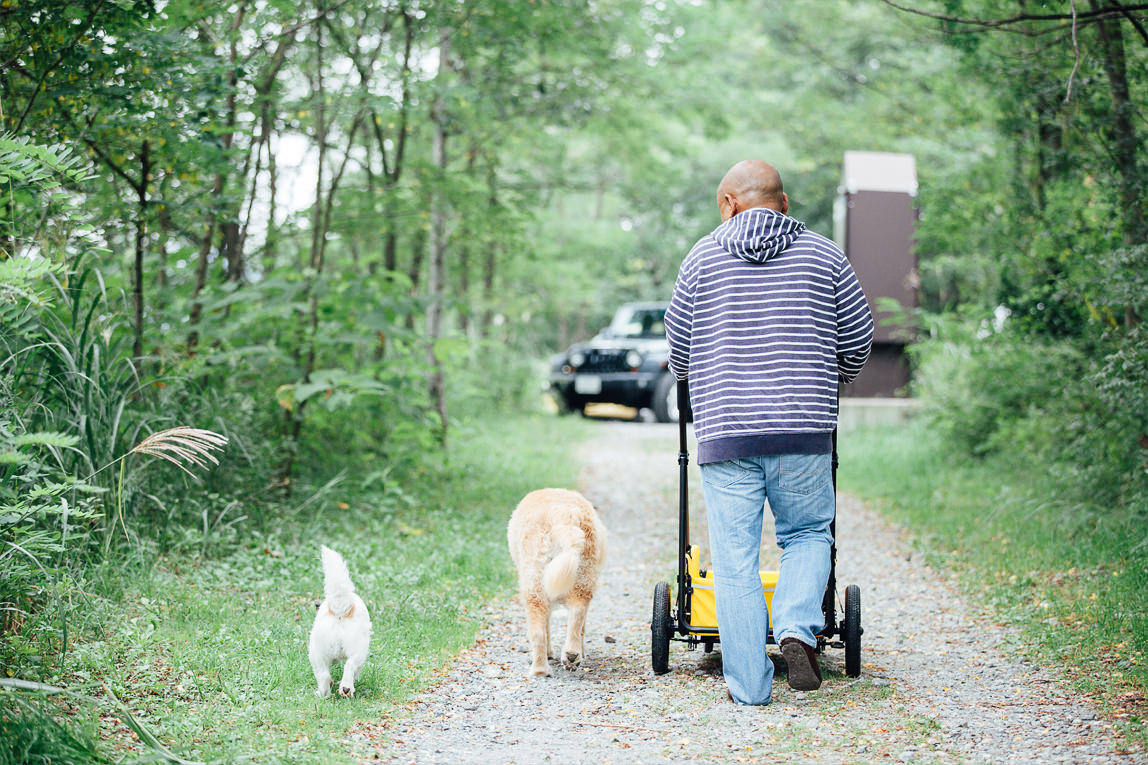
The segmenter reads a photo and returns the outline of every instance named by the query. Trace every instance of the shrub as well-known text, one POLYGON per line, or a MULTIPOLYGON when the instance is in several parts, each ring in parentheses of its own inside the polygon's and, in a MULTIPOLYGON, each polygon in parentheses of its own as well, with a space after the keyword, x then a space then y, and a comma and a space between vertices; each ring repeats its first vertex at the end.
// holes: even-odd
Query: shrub
POLYGON ((976 456, 1002 451, 1043 450, 1048 444, 1044 424, 1051 424, 1048 419, 1066 406, 1065 394, 1081 376, 1085 358, 1072 342, 1028 337, 1005 330, 995 332, 988 326, 949 323, 939 337, 913 347, 918 370, 915 391, 924 400, 927 417, 954 450, 976 456))
POLYGON ((91 725, 81 725, 73 718, 63 723, 57 719, 58 712, 48 701, 34 696, 28 697, 11 690, 0 690, 0 765, 16 765, 26 763, 110 763, 110 759, 99 752, 96 729, 91 725))
POLYGON ((1059 494, 1118 512, 1148 516, 1148 385, 1148 329, 1141 323, 1126 329, 1112 320, 1104 334, 1065 339, 1029 335, 1006 321, 996 327, 967 318, 936 320, 931 338, 911 348, 918 367, 915 392, 921 397, 930 426, 942 437, 951 455, 976 457, 1005 456, 1025 461, 1030 469, 1047 476, 1059 494))

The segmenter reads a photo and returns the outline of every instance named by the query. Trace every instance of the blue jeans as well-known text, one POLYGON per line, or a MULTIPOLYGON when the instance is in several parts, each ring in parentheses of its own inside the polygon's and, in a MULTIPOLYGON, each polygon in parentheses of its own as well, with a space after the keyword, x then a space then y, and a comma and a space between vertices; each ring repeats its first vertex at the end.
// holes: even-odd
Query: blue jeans
POLYGON ((777 545, 782 549, 779 579, 772 601, 772 618, 776 643, 790 636, 816 647, 816 635, 824 626, 822 603, 830 569, 831 525, 835 513, 830 454, 751 457, 701 465, 703 492, 706 504, 724 677, 733 699, 741 704, 769 704, 774 667, 766 652, 768 613, 758 570, 764 509, 767 499, 774 517, 777 545))

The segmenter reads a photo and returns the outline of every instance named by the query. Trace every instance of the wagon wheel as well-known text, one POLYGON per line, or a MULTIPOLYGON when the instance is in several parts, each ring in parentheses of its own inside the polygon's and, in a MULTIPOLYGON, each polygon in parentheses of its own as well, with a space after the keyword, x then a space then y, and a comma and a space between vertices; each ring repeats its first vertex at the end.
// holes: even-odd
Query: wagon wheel
POLYGON ((665 582, 660 582, 655 585, 651 626, 651 660, 653 672, 657 674, 665 674, 668 670, 669 647, 670 637, 670 602, 669 585, 665 582))
POLYGON ((861 670, 860 645, 862 632, 861 621, 861 607, 860 588, 855 584, 851 584, 845 589, 844 606, 843 640, 845 647, 845 672, 848 677, 859 677, 861 670))

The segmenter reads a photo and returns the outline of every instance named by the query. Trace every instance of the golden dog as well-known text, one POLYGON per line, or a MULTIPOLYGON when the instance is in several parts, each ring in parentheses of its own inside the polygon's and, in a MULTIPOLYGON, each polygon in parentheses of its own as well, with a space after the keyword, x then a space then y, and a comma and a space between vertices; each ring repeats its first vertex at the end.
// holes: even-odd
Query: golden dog
POLYGON ((508 539, 511 556, 517 568, 521 601, 525 607, 533 661, 527 676, 550 676, 548 661, 551 657, 549 628, 552 603, 564 602, 570 616, 562 660, 566 669, 575 669, 584 655, 584 637, 586 612, 594 593, 598 576, 604 559, 606 530, 590 502, 577 492, 561 489, 542 489, 531 492, 517 506, 508 524, 508 539))

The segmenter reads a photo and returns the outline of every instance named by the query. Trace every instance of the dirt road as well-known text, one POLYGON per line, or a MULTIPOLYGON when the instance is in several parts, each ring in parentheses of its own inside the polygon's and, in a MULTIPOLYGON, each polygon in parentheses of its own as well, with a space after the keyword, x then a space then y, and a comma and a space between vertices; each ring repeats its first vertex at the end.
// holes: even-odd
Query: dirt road
MULTIPOLYGON (((753 709, 728 702, 721 676, 720 649, 708 654, 672 643, 669 674, 653 676, 649 661, 652 590, 656 580, 673 581, 676 549, 676 427, 656 424, 602 421, 599 436, 579 450, 583 467, 579 487, 595 504, 610 531, 608 561, 588 617, 586 661, 573 673, 553 664, 553 678, 526 679, 529 662, 523 614, 515 602, 495 605, 481 638, 445 672, 441 683, 420 697, 406 716, 381 724, 364 724, 355 754, 365 760, 426 763, 644 763, 656 761, 778 762, 1148 762, 1144 752, 1125 752, 1097 712, 1059 684, 1055 668, 1038 667, 1016 657, 1019 635, 998 624, 907 547, 900 533, 852 498, 838 499, 838 588, 856 582, 862 589, 862 677, 845 677, 842 651, 829 648, 821 660, 826 682, 816 693, 790 691, 781 672, 775 681, 773 705, 753 709)), ((704 541, 702 501, 694 489, 694 541, 704 541)), ((564 615, 559 611, 551 631, 562 635, 564 615)), ((776 554, 768 547, 762 563, 769 567, 776 554)))

